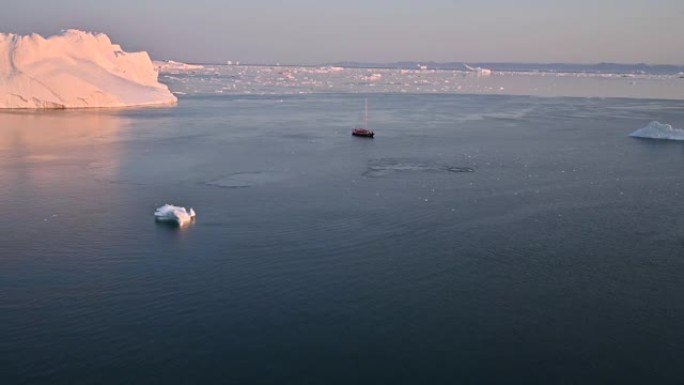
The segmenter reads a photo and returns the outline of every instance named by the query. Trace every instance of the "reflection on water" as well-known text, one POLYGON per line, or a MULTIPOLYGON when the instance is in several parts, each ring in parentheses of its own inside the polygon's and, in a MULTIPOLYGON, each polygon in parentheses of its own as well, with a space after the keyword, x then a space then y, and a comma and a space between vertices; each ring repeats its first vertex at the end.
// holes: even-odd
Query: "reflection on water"
POLYGON ((156 238, 158 242, 174 242, 181 241, 189 235, 192 231, 195 225, 195 221, 194 220, 180 227, 177 223, 172 222, 160 221, 154 221, 155 227, 156 238))
MULTIPOLYGON (((21 181, 37 186, 56 183, 64 179, 64 175, 55 168, 87 167, 90 161, 116 161, 119 157, 119 148, 117 141, 120 135, 128 127, 128 122, 115 111, 37 111, 33 111, 12 111, 0 113, 0 161, 4 165, 0 169, 0 178, 8 184, 13 184, 21 181)), ((112 172, 113 168, 101 168, 101 172, 112 172)))
POLYGON ((108 219, 107 204, 115 199, 117 192, 102 184, 92 184, 93 180, 111 179, 112 174, 117 173, 121 158, 121 146, 120 137, 130 124, 116 111, 80 111, 20 111, 0 112, 0 214, 5 220, 0 229, 15 244, 30 245, 49 236, 57 236, 68 229, 82 232, 89 226, 99 225, 108 219), (28 231, 22 231, 18 223, 28 225, 28 231), (98 164, 106 164, 110 167, 97 167, 98 164), (84 216, 86 212, 94 215, 84 216), (85 209, 88 204, 91 208, 85 209))
POLYGON ((124 120, 116 111, 88 110, 18 110, 0 112, 0 150, 5 151, 11 149, 16 153, 28 150, 33 153, 44 150, 58 148, 63 145, 87 141, 104 142, 110 140, 121 131, 125 125, 124 120))

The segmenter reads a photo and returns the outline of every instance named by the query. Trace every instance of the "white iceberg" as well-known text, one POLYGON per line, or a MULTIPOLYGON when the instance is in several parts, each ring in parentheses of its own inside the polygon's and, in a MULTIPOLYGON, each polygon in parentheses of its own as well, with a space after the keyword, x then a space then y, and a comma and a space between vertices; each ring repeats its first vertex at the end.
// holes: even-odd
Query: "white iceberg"
POLYGON ((662 124, 656 121, 652 121, 646 126, 633 132, 630 136, 633 137, 655 139, 680 140, 684 140, 684 129, 675 128, 668 124, 662 124))
POLYGON ((204 69, 204 65, 190 64, 184 63, 171 60, 164 61, 160 61, 154 60, 153 64, 158 72, 179 72, 196 70, 200 69, 204 69))
POLYGON ((76 30, 67 30, 58 35, 45 38, 37 34, 23 35, 0 33, 0 108, 72 108, 140 106, 175 103, 177 99, 166 86, 158 82, 158 74, 147 52, 124 52, 120 46, 112 43, 106 34, 99 33, 95 34, 76 30))
POLYGON ((475 73, 479 76, 490 76, 493 72, 489 69, 480 67, 472 67, 464 63, 464 66, 467 72, 471 72, 475 73))
POLYGON ((166 204, 158 208, 157 208, 154 214, 155 220, 161 222, 166 222, 176 224, 181 227, 188 223, 192 222, 195 219, 196 215, 195 211, 191 208, 187 211, 185 207, 180 207, 168 204, 166 204))

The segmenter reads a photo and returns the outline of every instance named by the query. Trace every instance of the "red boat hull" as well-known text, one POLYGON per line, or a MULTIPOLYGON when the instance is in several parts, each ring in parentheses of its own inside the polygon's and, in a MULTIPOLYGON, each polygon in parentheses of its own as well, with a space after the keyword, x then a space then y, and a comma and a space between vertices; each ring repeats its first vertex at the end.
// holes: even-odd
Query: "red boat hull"
POLYGON ((374 136, 374 132, 370 130, 362 128, 357 128, 353 129, 352 134, 354 136, 364 137, 373 138, 374 136))

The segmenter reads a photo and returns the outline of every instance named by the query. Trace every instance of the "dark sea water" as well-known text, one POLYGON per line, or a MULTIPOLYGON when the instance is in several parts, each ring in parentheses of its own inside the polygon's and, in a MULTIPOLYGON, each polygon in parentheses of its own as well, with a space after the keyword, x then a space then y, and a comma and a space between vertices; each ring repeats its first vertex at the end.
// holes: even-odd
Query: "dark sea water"
POLYGON ((684 101, 445 95, 369 95, 370 125, 377 132, 374 141, 351 137, 350 128, 360 120, 364 95, 320 94, 304 96, 198 96, 182 98, 176 108, 0 113, 0 384, 492 384, 682 383, 684 375, 684 142, 633 139, 627 135, 654 120, 684 128, 684 101), (183 230, 154 223, 152 213, 165 202, 196 209, 197 221, 183 230))

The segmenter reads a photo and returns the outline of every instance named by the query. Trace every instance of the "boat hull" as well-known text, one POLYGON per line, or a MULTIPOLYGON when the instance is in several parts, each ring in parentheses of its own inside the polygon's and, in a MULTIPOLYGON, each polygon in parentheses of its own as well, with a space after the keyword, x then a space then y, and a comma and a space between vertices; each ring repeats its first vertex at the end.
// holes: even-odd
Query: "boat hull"
POLYGON ((355 136, 360 137, 373 138, 374 136, 374 132, 370 130, 357 128, 352 131, 352 135, 355 136))

